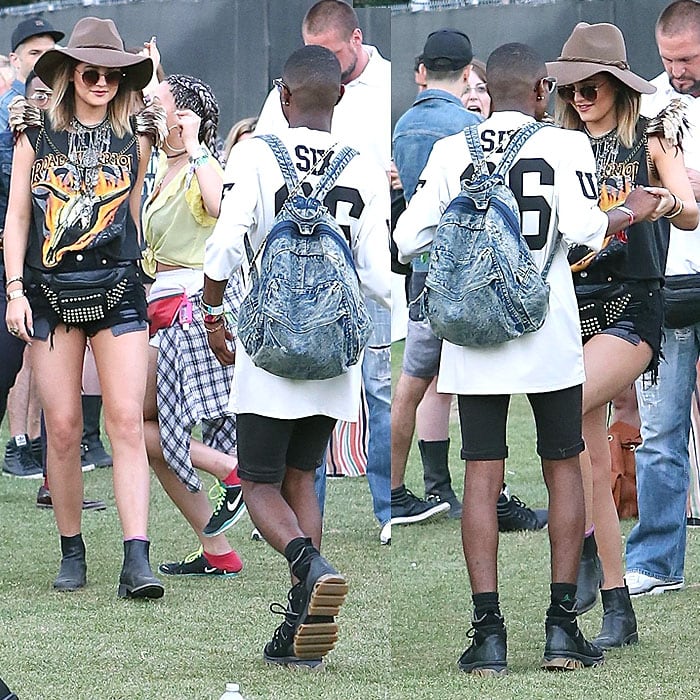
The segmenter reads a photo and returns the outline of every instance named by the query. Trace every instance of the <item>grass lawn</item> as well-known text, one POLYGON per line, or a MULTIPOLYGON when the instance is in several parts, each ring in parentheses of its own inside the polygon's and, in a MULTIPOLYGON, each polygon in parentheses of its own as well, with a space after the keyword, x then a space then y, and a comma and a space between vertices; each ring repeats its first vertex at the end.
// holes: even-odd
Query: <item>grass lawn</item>
MULTIPOLYGON (((456 661, 469 643, 465 635, 471 624, 471 593, 461 546, 459 521, 444 519, 436 523, 395 528, 392 537, 391 615, 393 635, 391 697, 400 700, 536 699, 595 700, 655 700, 693 697, 700 686, 698 678, 695 627, 700 607, 700 531, 689 528, 686 568, 686 588, 682 591, 638 598, 634 602, 639 627, 640 645, 607 653, 603 667, 572 673, 549 674, 539 669, 544 643, 544 617, 549 595, 549 550, 546 530, 533 533, 509 533, 501 535, 499 551, 500 601, 507 622, 509 675, 503 678, 477 679, 459 672, 456 661)), ((506 478, 511 491, 532 507, 547 507, 547 498, 534 445, 534 426, 526 397, 514 397, 509 423, 510 457, 506 464, 506 478)), ((460 440, 456 413, 451 428, 451 464, 456 493, 462 492, 463 468, 459 458, 460 440)), ((406 483, 416 494, 424 495, 419 454, 415 448, 410 455, 406 483)), ((590 638, 599 633, 602 610, 600 603, 580 620, 583 631, 590 638)), ((393 360, 395 373, 402 346, 396 343, 393 360)), ((623 536, 629 533, 634 521, 623 521, 623 536)))
MULTIPOLYGON (((700 607, 700 531, 689 530, 686 590, 635 600, 641 641, 638 646, 608 653, 604 667, 570 674, 548 674, 539 670, 544 638, 543 616, 547 605, 549 556, 546 532, 503 534, 500 549, 500 594, 509 634, 509 676, 497 679, 476 679, 459 672, 455 663, 466 645, 471 613, 470 590, 461 549, 458 521, 446 520, 430 525, 395 528, 392 548, 380 547, 365 479, 340 479, 329 482, 324 552, 350 578, 351 594, 341 613, 341 638, 323 673, 306 673, 266 667, 261 660, 261 649, 281 619, 267 612, 270 601, 284 602, 287 588, 284 561, 266 545, 250 541, 251 522, 246 517, 231 531, 230 540, 247 564, 241 576, 230 580, 165 579, 166 597, 148 603, 119 600, 115 595, 121 560, 120 530, 111 490, 111 469, 86 474, 86 496, 106 498, 108 511, 84 514, 84 529, 88 550, 89 586, 74 594, 55 594, 50 588, 58 566, 58 540, 52 514, 33 507, 39 482, 0 478, 0 506, 4 522, 1 537, 0 614, 4 631, 0 637, 0 674, 22 700, 120 700, 129 699, 218 700, 227 681, 239 682, 246 700, 440 700, 501 699, 669 700, 691 697, 699 686, 696 665, 695 623, 700 607)), ((509 428, 511 457, 506 465, 510 490, 531 506, 544 507, 547 499, 533 445, 533 426, 526 400, 515 397, 509 428)), ((154 478, 151 499, 152 563, 180 559, 197 545, 193 536, 154 478)), ((462 472, 457 424, 452 425, 452 463, 456 491, 461 491, 462 472)), ((407 486, 420 495, 423 489, 417 449, 410 456, 407 486)), ((592 637, 600 630, 601 605, 582 618, 583 632, 592 637)), ((401 344, 395 345, 394 370, 400 364, 401 344)))
MULTIPOLYGON (((83 530, 88 552, 88 587, 76 593, 55 593, 51 587, 60 559, 57 533, 52 512, 38 510, 34 504, 39 481, 0 477, 0 507, 2 515, 0 594, 0 675, 21 700, 133 700, 218 700, 228 682, 238 682, 246 700, 341 698, 352 700, 387 699, 391 665, 389 644, 390 614, 386 596, 390 586, 390 548, 380 546, 365 478, 330 480, 326 513, 325 554, 349 579, 351 592, 340 616, 341 636, 336 650, 328 656, 324 673, 296 672, 264 665, 261 650, 282 618, 267 611, 272 601, 286 604, 288 578, 283 559, 266 544, 250 541, 252 526, 246 515, 230 532, 229 540, 243 558, 246 567, 237 578, 221 580, 163 578, 167 594, 157 602, 118 600, 116 593, 122 553, 119 524, 111 486, 111 468, 85 474, 86 496, 108 500, 108 511, 84 513, 83 530)), ((152 564, 180 559, 196 547, 197 541, 154 477, 152 481, 150 530, 152 564)), ((7 426, 2 431, 2 447, 7 439, 7 426)))

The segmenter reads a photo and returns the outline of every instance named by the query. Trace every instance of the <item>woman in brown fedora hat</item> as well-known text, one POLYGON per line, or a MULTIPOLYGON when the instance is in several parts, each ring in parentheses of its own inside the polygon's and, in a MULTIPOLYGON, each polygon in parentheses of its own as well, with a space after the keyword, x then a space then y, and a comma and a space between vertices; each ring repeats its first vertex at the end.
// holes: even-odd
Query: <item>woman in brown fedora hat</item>
POLYGON ((123 531, 124 559, 118 590, 119 597, 159 598, 165 590, 150 568, 147 536, 149 473, 144 440, 142 412, 147 369, 147 333, 145 295, 137 261, 142 257, 138 218, 144 173, 153 143, 158 140, 158 110, 140 118, 130 117, 133 91, 142 89, 152 77, 152 59, 126 52, 113 21, 88 17, 77 22, 66 48, 58 48, 43 54, 34 71, 54 92, 47 116, 21 104, 14 106, 14 125, 17 136, 5 240, 5 257, 8 279, 8 329, 30 345, 48 433, 47 463, 55 514, 61 541, 62 560, 54 588, 65 591, 79 589, 86 584, 85 546, 81 534, 82 480, 80 450, 83 422, 81 416, 81 373, 86 341, 89 336, 102 388, 106 428, 113 448, 115 497, 123 531))
POLYGON ((607 424, 608 404, 646 370, 653 381, 659 361, 663 316, 660 290, 663 280, 669 237, 669 219, 680 229, 693 229, 698 223, 698 208, 685 170, 681 148, 682 113, 674 105, 652 121, 640 116, 640 96, 656 89, 629 69, 623 35, 613 24, 589 24, 581 22, 574 29, 557 61, 548 64, 548 71, 559 81, 555 109, 557 120, 564 127, 587 132, 596 158, 598 189, 590 194, 599 198, 600 208, 626 211, 624 202, 632 188, 644 186, 658 197, 658 206, 648 220, 637 221, 630 211, 628 229, 609 238, 600 254, 575 249, 569 253, 581 318, 585 368, 583 433, 587 449, 581 460, 587 492, 587 536, 579 579, 578 599, 583 610, 594 606, 598 584, 601 588, 604 612, 601 634, 593 642, 605 649, 637 642, 637 624, 623 576, 620 525, 610 486, 611 470, 607 424), (596 542, 602 565, 602 582, 594 565, 596 542))

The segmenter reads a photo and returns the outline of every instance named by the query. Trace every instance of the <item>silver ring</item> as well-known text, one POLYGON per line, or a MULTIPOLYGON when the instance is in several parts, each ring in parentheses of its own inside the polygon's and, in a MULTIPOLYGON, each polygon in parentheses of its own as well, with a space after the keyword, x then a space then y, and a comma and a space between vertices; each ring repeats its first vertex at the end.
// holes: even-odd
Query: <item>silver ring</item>
POLYGON ((19 335, 19 329, 17 328, 8 328, 9 333, 16 336, 17 335, 19 335))

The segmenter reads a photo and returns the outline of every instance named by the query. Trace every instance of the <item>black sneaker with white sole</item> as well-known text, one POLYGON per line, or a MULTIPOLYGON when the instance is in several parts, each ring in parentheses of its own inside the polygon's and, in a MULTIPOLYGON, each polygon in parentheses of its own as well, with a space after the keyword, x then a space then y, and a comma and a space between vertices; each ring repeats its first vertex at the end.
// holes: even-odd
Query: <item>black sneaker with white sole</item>
POLYGON ((180 562, 163 563, 157 568, 161 574, 175 576, 197 576, 223 578, 234 577, 238 575, 239 571, 221 569, 215 566, 211 565, 204 555, 202 547, 188 556, 180 562))
POLYGON ((511 496, 505 485, 497 501, 497 511, 499 531, 504 532, 535 530, 539 530, 545 527, 548 521, 548 511, 544 509, 534 510, 528 507, 516 496, 511 496))
POLYGON ((206 537, 212 537, 224 532, 231 527, 243 516, 246 511, 246 507, 243 499, 241 486, 237 485, 229 486, 217 480, 210 491, 210 497, 214 490, 217 501, 213 514, 202 532, 206 537))
POLYGON ((424 500, 416 496, 404 486, 391 491, 391 525, 402 525, 429 521, 442 515, 447 514, 450 509, 450 504, 445 501, 434 501, 424 500))

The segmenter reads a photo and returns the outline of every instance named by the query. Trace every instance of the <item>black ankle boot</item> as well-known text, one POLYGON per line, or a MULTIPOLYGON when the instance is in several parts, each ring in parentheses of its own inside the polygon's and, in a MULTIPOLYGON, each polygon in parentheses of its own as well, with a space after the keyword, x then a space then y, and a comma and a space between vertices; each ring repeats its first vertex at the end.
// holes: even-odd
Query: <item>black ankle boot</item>
POLYGON ((636 643, 638 642, 637 623, 627 587, 623 587, 606 590, 602 590, 601 594, 604 612, 601 633, 593 640, 594 644, 604 650, 636 643))
POLYGON ((164 588, 161 582, 153 575, 149 561, 149 541, 135 539, 124 541, 124 560, 119 583, 118 596, 122 598, 126 597, 135 598, 161 598, 164 593, 164 588))
POLYGON ((590 534, 584 541, 577 580, 577 597, 576 595, 578 614, 580 615, 590 610, 595 606, 602 581, 602 566, 598 554, 594 534, 590 534))
POLYGON ((462 505, 451 486, 451 478, 448 463, 450 441, 448 439, 439 441, 427 441, 419 440, 418 445, 423 467, 426 498, 436 497, 441 501, 450 503, 450 509, 447 515, 451 518, 461 518, 462 505))
POLYGON ((73 591, 86 586, 86 571, 85 546, 80 533, 76 535, 67 537, 61 536, 60 541, 62 556, 59 573, 53 584, 54 589, 61 591, 73 591))

